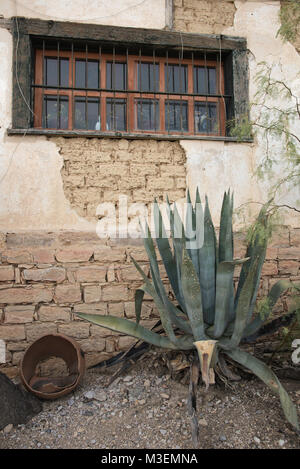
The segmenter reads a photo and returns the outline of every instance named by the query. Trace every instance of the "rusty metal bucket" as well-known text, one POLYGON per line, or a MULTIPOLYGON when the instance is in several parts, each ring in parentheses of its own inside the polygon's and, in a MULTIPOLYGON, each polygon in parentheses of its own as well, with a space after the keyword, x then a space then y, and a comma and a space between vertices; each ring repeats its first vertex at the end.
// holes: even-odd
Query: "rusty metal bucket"
POLYGON ((21 379, 26 389, 31 392, 36 396, 42 399, 55 399, 70 393, 78 386, 85 372, 85 361, 83 353, 76 341, 62 334, 50 334, 41 337, 30 345, 25 352, 20 367, 20 373, 21 379), (69 376, 53 376, 41 377, 36 375, 36 367, 42 361, 52 357, 60 358, 65 361, 69 371, 69 376))

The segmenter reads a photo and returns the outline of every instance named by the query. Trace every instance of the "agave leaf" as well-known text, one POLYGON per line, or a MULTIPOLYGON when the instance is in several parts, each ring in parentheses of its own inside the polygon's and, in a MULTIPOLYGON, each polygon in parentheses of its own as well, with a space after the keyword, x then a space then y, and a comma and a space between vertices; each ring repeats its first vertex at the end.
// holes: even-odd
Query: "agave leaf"
POLYGON ((194 348, 192 336, 179 336, 175 345, 169 338, 153 332, 134 322, 127 319, 106 315, 76 313, 77 316, 90 322, 108 329, 125 334, 147 342, 158 347, 161 347, 171 349, 179 349, 188 350, 194 348))
MULTIPOLYGON (((258 232, 254 238, 247 246, 246 257, 250 257, 249 262, 244 265, 241 271, 236 294, 235 301, 235 308, 237 307, 238 299, 249 272, 250 268, 253 266, 254 262, 258 259, 257 267, 253 289, 251 303, 249 310, 248 319, 251 319, 254 309, 258 290, 262 267, 264 262, 267 246, 267 237, 262 237, 259 232, 258 232)), ((266 216, 267 210, 272 200, 270 200, 262 207, 259 213, 257 220, 257 226, 261 225, 266 231, 268 227, 268 217, 266 216)))
POLYGON ((145 291, 143 285, 142 287, 136 290, 135 295, 135 307, 136 323, 139 324, 141 316, 142 303, 143 301, 145 291))
POLYGON ((260 315, 256 316, 251 323, 247 325, 243 334, 243 337, 247 337, 252 335, 256 333, 267 319, 272 311, 272 310, 282 293, 288 289, 293 287, 293 284, 289 280, 283 279, 275 283, 272 287, 270 291, 267 296, 268 314, 267 313, 263 319, 260 315))
POLYGON ((154 202, 154 215, 156 235, 156 243, 165 267, 172 288, 175 296, 179 304, 181 299, 179 294, 178 279, 176 263, 170 247, 169 241, 166 233, 160 209, 156 200, 154 202))
POLYGON ((246 352, 239 349, 232 350, 226 350, 226 354, 230 356, 234 360, 244 366, 250 370, 257 376, 267 385, 270 387, 275 394, 279 395, 281 403, 285 416, 288 421, 293 427, 299 431, 299 425, 297 413, 295 405, 292 402, 288 394, 280 382, 277 377, 269 367, 264 363, 246 352))
MULTIPOLYGON (((188 334, 192 334, 190 325, 187 321, 180 317, 180 312, 166 296, 165 301, 165 305, 161 300, 153 284, 150 280, 145 274, 141 268, 132 256, 131 257, 132 261, 145 282, 145 284, 139 289, 141 289, 152 297, 157 307, 158 311, 163 313, 163 317, 165 317, 167 311, 169 313, 171 322, 178 327, 188 334)), ((140 315, 140 310, 136 314, 140 315)))
POLYGON ((219 243, 219 262, 221 262, 233 259, 233 242, 232 219, 232 213, 233 209, 232 204, 232 200, 229 189, 228 193, 224 192, 223 202, 221 212, 220 224, 219 243))
POLYGON ((196 272, 199 278, 200 277, 199 268, 199 258, 197 244, 197 235, 196 228, 197 230, 196 219, 196 213, 192 205, 189 190, 187 192, 187 199, 186 222, 186 233, 185 237, 186 241, 186 248, 189 255, 193 263, 196 272), (195 245, 193 247, 190 245, 195 245))
POLYGON ((249 308, 251 303, 253 289, 253 285, 255 282, 255 278, 257 267, 256 261, 249 272, 245 282, 241 291, 237 306, 233 333, 231 339, 231 345, 233 348, 237 346, 241 340, 245 331, 246 326, 249 312, 249 308))
POLYGON ((233 283, 233 275, 235 266, 247 262, 248 258, 242 259, 237 259, 230 261, 224 261, 219 264, 217 268, 216 291, 215 321, 213 331, 213 337, 218 338, 222 336, 224 332, 227 327, 230 320, 230 307, 232 307, 232 295, 233 295, 231 287, 233 283))
POLYGON ((203 245, 199 250, 200 283, 202 299, 204 321, 210 325, 214 323, 215 307, 216 281, 216 237, 214 228, 209 208, 207 197, 206 198, 204 216, 204 240, 203 245))
POLYGON ((195 341, 203 340, 206 339, 203 317, 201 293, 201 290, 197 275, 193 264, 185 249, 183 249, 182 272, 181 280, 182 284, 182 288, 185 300, 186 307, 194 338, 195 341))

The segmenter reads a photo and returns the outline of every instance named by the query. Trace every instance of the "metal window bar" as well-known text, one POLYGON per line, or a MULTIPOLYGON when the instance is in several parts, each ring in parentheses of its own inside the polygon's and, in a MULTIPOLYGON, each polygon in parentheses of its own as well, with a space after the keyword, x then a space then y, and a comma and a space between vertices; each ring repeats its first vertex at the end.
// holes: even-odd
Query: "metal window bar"
MULTIPOLYGON (((192 88, 194 93, 195 91, 195 84, 194 80, 196 75, 197 84, 197 88, 196 89, 198 92, 198 73, 195 73, 194 68, 194 52, 191 52, 192 70, 191 79, 192 77, 192 88)), ((193 132, 196 133, 198 129, 197 128, 196 116, 195 107, 195 98, 193 95, 192 100, 192 107, 193 113, 194 127, 193 132)))
MULTIPOLYGON (((170 109, 169 102, 170 98, 169 93, 169 65, 168 54, 168 50, 166 50, 166 65, 165 65, 167 68, 167 79, 165 85, 165 89, 167 88, 168 95, 167 98, 167 126, 168 134, 170 133, 169 124, 169 115, 170 109)), ((166 124, 165 122, 165 126, 166 128, 166 124)), ((165 108, 164 111, 165 113, 165 108)))
POLYGON ((101 45, 99 45, 98 50, 99 58, 98 77, 98 85, 100 89, 99 94, 99 102, 98 111, 99 127, 99 131, 103 130, 102 129, 102 125, 103 117, 101 114, 101 110, 102 108, 101 104, 102 100, 101 93, 101 79, 102 61, 102 50, 101 45))
POLYGON ((42 88, 42 127, 46 127, 46 116, 43 115, 46 113, 45 104, 44 92, 45 90, 44 86, 46 85, 45 72, 45 40, 43 40, 42 59, 42 84, 44 85, 42 88))
POLYGON ((85 48, 85 85, 86 89, 85 94, 85 125, 86 131, 88 128, 88 90, 87 92, 88 84, 88 44, 86 41, 85 48))
POLYGON ((71 85, 72 83, 71 98, 72 102, 71 103, 72 112, 72 116, 69 116, 69 119, 71 119, 72 127, 71 125, 72 130, 74 129, 75 111, 74 89, 74 78, 75 73, 74 50, 74 44, 72 41, 71 48, 71 85))
MULTIPOLYGON (((128 50, 128 46, 126 49, 126 69, 125 73, 126 79, 126 89, 128 92, 129 80, 129 64, 128 57, 129 53, 128 50)), ((130 109, 130 105, 126 105, 126 113, 125 111, 126 117, 126 122, 127 128, 129 131, 130 133, 131 128, 130 109)), ((125 101, 128 102, 128 99, 125 101)))
MULTIPOLYGON (((140 109, 139 111, 139 107, 137 104, 137 111, 136 120, 137 118, 136 124, 136 128, 138 128, 138 112, 140 112, 140 120, 142 128, 143 126, 143 103, 142 88, 143 90, 142 83, 142 79, 141 81, 142 74, 142 70, 141 56, 142 56, 141 52, 141 48, 139 48, 139 79, 140 97, 140 109)), ((135 104, 134 107, 135 109, 135 104)))
POLYGON ((112 70, 111 77, 112 75, 113 93, 113 100, 111 109, 112 115, 112 119, 113 123, 112 128, 114 130, 116 130, 116 124, 115 105, 115 47, 113 47, 113 59, 112 70))
MULTIPOLYGON (((57 43, 57 85, 60 86, 60 44, 58 40, 57 43)), ((60 127, 60 108, 59 93, 59 89, 57 89, 57 129, 61 128, 60 127)))
POLYGON ((208 101, 207 94, 209 91, 209 82, 208 75, 207 60, 207 56, 205 51, 204 55, 204 59, 205 65, 204 73, 205 87, 206 96, 205 101, 205 108, 206 126, 206 132, 207 136, 209 132, 208 125, 209 121, 208 116, 208 101))

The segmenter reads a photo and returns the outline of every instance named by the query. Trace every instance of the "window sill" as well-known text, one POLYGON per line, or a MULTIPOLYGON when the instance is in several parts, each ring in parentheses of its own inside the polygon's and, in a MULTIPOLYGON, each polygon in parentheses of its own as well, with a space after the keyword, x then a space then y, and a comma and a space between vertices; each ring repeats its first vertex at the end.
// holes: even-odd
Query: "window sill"
POLYGON ((171 141, 182 140, 199 140, 218 141, 244 143, 253 143, 253 138, 246 137, 248 138, 239 139, 235 137, 208 135, 183 135, 179 134, 175 135, 164 134, 136 133, 114 132, 116 133, 106 132, 89 131, 79 130, 64 130, 42 129, 33 128, 27 129, 16 129, 10 128, 6 130, 8 135, 38 135, 50 137, 59 136, 70 138, 77 137, 100 138, 113 138, 136 139, 144 139, 167 140, 171 141))

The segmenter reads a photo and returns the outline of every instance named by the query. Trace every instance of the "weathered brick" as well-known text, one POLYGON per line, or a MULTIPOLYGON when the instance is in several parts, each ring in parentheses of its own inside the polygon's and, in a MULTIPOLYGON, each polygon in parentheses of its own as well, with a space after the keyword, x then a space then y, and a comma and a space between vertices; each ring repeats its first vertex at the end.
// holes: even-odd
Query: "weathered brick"
POLYGON ((12 364, 15 365, 19 366, 22 359, 24 355, 24 351, 22 352, 17 352, 13 353, 12 358, 12 364))
POLYGON ((262 275, 277 275, 278 273, 278 267, 276 262, 266 262, 263 264, 262 271, 262 275))
POLYGON ((80 267, 76 272, 76 276, 77 282, 105 282, 106 280, 106 267, 102 266, 87 266, 85 267, 80 267))
POLYGON ((7 250, 3 252, 2 253, 2 261, 5 261, 12 264, 30 264, 33 260, 33 258, 30 252, 25 250, 11 249, 12 250, 7 250))
POLYGON ((34 249, 36 250, 32 251, 33 259, 36 264, 51 264, 55 261, 54 256, 54 250, 44 249, 34 249))
POLYGON ((23 305, 21 306, 8 306, 4 309, 5 315, 4 323, 11 323, 15 324, 19 323, 20 324, 33 322, 34 317, 35 307, 31 305, 23 305))
POLYGON ((66 307, 50 306, 41 306, 38 311, 38 317, 40 321, 50 322, 57 321, 69 321, 70 319, 70 315, 71 309, 66 307))
POLYGON ((51 281, 59 283, 64 281, 66 277, 66 272, 64 268, 58 267, 50 267, 52 268, 40 269, 27 269, 23 271, 23 275, 25 280, 33 281, 38 282, 47 281, 51 281))
POLYGON ((32 342, 36 340, 44 335, 50 334, 57 333, 57 325, 53 323, 42 323, 37 322, 30 324, 25 325, 27 341, 32 342))
POLYGON ((291 247, 279 248, 278 251, 278 255, 279 259, 292 259, 299 260, 300 258, 300 246, 298 247, 291 247))
POLYGON ((84 289, 84 299, 85 303, 96 303, 100 301, 101 299, 101 287, 96 285, 91 285, 93 286, 85 286, 84 289))
POLYGON ((58 250, 55 255, 55 256, 58 262, 66 263, 73 262, 85 262, 89 261, 93 254, 93 249, 77 248, 68 248, 70 249, 58 250))
POLYGON ((97 302, 99 303, 85 304, 80 304, 74 305, 73 309, 74 313, 80 313, 99 314, 107 314, 107 303, 101 302, 97 302))
POLYGON ((24 325, 12 325, 14 326, 6 325, 0 325, 0 339, 7 341, 21 341, 25 339, 25 329, 24 325))
POLYGON ((100 352, 105 350, 105 339, 104 339, 97 337, 91 337, 87 339, 79 340, 78 342, 81 348, 85 353, 92 352, 100 352))
POLYGON ((109 303, 108 308, 110 316, 111 315, 119 317, 124 317, 124 303, 109 303))
POLYGON ((113 248, 109 246, 103 246, 100 248, 95 249, 94 256, 95 261, 98 261, 103 263, 110 262, 108 263, 115 262, 123 262, 125 259, 125 249, 123 248, 113 247, 113 248))
MULTIPOLYGON (((140 273, 139 273, 134 265, 132 265, 125 268, 122 268, 121 272, 122 278, 125 282, 130 281, 138 281, 142 280, 140 273)), ((147 276, 147 274, 149 270, 149 266, 147 265, 142 265, 140 266, 145 273, 147 276)))
POLYGON ((120 334, 117 332, 115 332, 103 327, 92 324, 90 329, 91 337, 97 337, 104 338, 112 336, 117 336, 120 334))
POLYGON ((78 339, 83 339, 89 337, 89 334, 90 324, 86 322, 72 322, 68 324, 63 324, 58 326, 58 332, 69 336, 78 339))
POLYGON ((69 285, 64 285, 66 284, 62 285, 57 285, 55 289, 55 299, 57 303, 73 303, 80 302, 81 300, 81 293, 80 286, 75 284, 69 285))
POLYGON ((284 261, 280 260, 279 263, 279 274, 286 274, 297 275, 299 271, 300 263, 299 261, 290 260, 288 261, 284 261))
POLYGON ((49 287, 26 286, 28 287, 24 287, 12 288, 0 290, 0 303, 15 304, 29 303, 50 302, 53 298, 53 289, 49 287))
POLYGON ((128 296, 128 290, 126 286, 122 285, 113 285, 111 286, 105 286, 103 287, 102 300, 105 301, 114 301, 123 300, 123 301, 127 300, 128 296))
POLYGON ((14 280, 15 275, 14 274, 14 267, 12 266, 1 266, 0 269, 0 281, 9 281, 14 280))
POLYGON ((116 349, 116 343, 114 339, 112 338, 109 338, 105 339, 105 351, 109 353, 111 353, 115 351, 116 349))
POLYGON ((128 336, 120 336, 118 340, 118 349, 121 350, 126 350, 130 347, 136 342, 136 338, 135 338, 128 336))
POLYGON ((147 184, 147 188, 156 190, 159 189, 165 191, 169 190, 173 188, 174 188, 174 179, 171 177, 166 176, 162 177, 148 177, 147 184))

